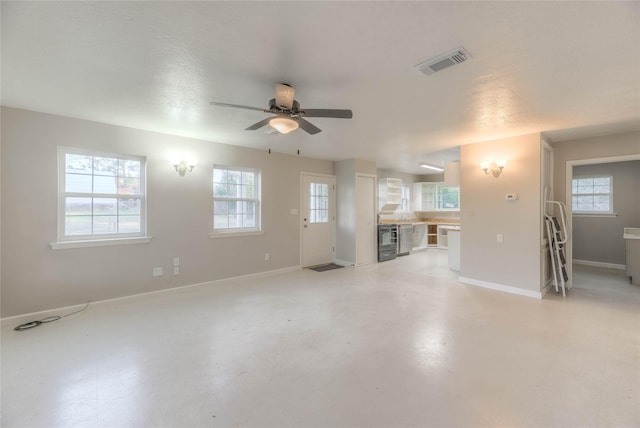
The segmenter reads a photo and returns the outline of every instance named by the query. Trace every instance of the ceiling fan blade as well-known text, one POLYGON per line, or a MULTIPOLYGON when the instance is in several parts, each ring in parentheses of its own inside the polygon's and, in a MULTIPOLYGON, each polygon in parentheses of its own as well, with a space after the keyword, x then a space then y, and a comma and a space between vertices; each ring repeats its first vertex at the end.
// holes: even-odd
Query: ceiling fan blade
POLYGON ((293 106, 295 90, 292 86, 287 84, 279 83, 276 86, 276 105, 287 109, 291 110, 293 106))
POLYGON ((353 112, 348 109, 301 109, 300 114, 306 117, 317 117, 336 118, 351 119, 353 116, 353 112))
POLYGON ((269 117, 267 118, 262 120, 244 129, 247 130, 256 130, 263 127, 263 126, 267 125, 272 118, 273 117, 269 117))
POLYGON ((210 102, 210 106, 211 105, 226 107, 237 108, 251 110, 259 111, 268 113, 271 111, 262 108, 240 105, 224 103, 214 102, 210 102))
POLYGON ((302 118, 298 118, 297 120, 300 128, 302 129, 311 135, 314 135, 322 131, 320 129, 311 123, 302 118))

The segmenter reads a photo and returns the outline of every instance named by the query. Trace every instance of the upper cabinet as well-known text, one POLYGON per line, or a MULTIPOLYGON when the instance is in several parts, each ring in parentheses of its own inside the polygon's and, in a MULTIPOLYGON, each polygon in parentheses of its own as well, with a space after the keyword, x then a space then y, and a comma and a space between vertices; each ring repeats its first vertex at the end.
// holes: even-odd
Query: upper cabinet
POLYGON ((414 211, 459 211, 460 207, 460 197, 459 186, 449 186, 444 183, 427 182, 413 183, 413 207, 414 211))
POLYGON ((378 207, 380 211, 394 211, 402 204, 403 196, 403 188, 401 179, 391 178, 380 178, 378 181, 378 207))

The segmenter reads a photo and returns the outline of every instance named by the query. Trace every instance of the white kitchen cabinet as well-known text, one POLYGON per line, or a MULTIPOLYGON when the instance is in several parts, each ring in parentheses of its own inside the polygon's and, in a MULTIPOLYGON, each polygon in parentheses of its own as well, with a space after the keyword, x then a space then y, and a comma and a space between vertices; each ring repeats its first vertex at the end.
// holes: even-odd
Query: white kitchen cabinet
POLYGON ((459 186, 448 186, 443 183, 429 182, 413 183, 413 189, 414 211, 458 211, 460 208, 460 195, 459 186))
POLYGON ((413 207, 414 211, 435 211, 436 193, 436 183, 422 182, 420 183, 414 183, 412 196, 413 200, 413 207))
POLYGON ((402 180, 395 178, 380 178, 378 181, 378 207, 379 211, 395 211, 397 207, 402 204, 403 193, 402 180))

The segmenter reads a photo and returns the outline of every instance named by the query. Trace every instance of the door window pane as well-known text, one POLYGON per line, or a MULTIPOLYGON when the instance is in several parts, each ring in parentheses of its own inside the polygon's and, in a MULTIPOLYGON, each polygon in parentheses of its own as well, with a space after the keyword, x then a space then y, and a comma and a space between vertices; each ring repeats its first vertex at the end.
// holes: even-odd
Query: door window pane
POLYGON ((309 192, 309 211, 308 215, 310 223, 323 223, 328 222, 329 215, 328 214, 329 207, 328 198, 329 193, 328 184, 324 183, 310 183, 309 192))

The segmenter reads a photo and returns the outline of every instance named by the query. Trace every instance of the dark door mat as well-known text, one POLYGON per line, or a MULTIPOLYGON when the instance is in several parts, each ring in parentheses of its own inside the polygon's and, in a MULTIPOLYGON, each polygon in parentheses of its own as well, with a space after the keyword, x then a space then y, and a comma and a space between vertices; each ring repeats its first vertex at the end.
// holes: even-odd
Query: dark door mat
POLYGON ((322 272, 336 269, 343 268, 344 266, 333 264, 335 263, 330 263, 328 264, 311 267, 307 268, 318 272, 322 272))

